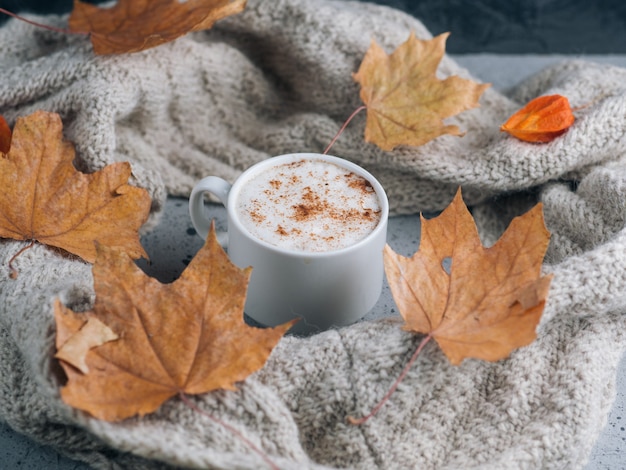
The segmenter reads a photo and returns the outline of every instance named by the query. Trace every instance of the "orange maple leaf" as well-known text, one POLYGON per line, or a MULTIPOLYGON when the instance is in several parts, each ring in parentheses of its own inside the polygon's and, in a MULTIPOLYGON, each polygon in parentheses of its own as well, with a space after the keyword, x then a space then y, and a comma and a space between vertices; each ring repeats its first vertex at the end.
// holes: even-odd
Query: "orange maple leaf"
POLYGON ((211 28, 215 22, 228 16, 241 12, 246 7, 246 0, 190 0, 183 2, 176 0, 119 0, 113 7, 103 8, 76 0, 74 0, 74 8, 69 19, 70 30, 74 32, 89 32, 95 54, 110 54, 135 52, 154 47, 173 40, 190 32, 211 28))
POLYGON ((56 114, 39 111, 29 116, 18 119, 15 126, 10 151, 0 158, 0 185, 3 189, 3 196, 0 202, 0 237, 18 240, 29 240, 60 248, 91 262, 96 258, 95 240, 108 245, 121 248, 134 258, 148 257, 140 243, 138 231, 149 215, 151 200, 146 190, 126 184, 132 171, 128 163, 113 163, 93 174, 80 173, 72 166, 75 156, 74 147, 63 139, 61 118, 56 114))
POLYGON ((482 246, 473 219, 463 201, 459 190, 450 206, 434 219, 422 219, 422 232, 419 250, 410 258, 399 256, 387 245, 384 255, 385 269, 393 297, 405 322, 405 329, 433 336, 452 364, 458 364, 468 357, 494 361, 507 357, 513 350, 532 342, 536 336, 535 329, 541 317, 552 276, 541 276, 541 266, 550 238, 544 223, 541 203, 527 213, 514 219, 504 234, 494 246, 487 248, 482 246), (442 264, 448 258, 452 261, 449 274, 442 264))
POLYGON ((61 345, 54 356, 79 370, 86 375, 90 371, 86 363, 86 357, 90 349, 120 338, 111 329, 94 316, 89 316, 85 322, 85 315, 63 315, 61 310, 55 310, 55 319, 57 323, 57 345, 61 345))
POLYGON ((0 152, 5 154, 9 152, 11 143, 12 135, 11 130, 3 116, 0 115, 0 152))
POLYGON ((61 390, 62 399, 71 406, 86 411, 97 418, 112 421, 153 412, 168 399, 178 394, 200 394, 219 389, 234 389, 236 383, 262 367, 273 348, 293 322, 273 328, 260 329, 245 325, 243 318, 243 307, 251 268, 241 269, 232 264, 220 246, 212 228, 206 243, 179 278, 171 284, 162 284, 144 274, 129 257, 115 250, 100 245, 93 271, 96 299, 92 311, 78 315, 57 301, 55 307, 57 330, 57 349, 62 349, 64 345, 89 317, 97 317, 117 335, 118 339, 89 350, 83 361, 91 372, 84 374, 65 361, 60 361, 70 381, 61 390), (78 323, 75 316, 82 317, 78 323))
POLYGON ((389 55, 373 40, 354 78, 361 86, 360 96, 367 109, 367 119, 364 140, 374 143, 384 150, 390 150, 399 145, 420 146, 443 134, 464 135, 456 125, 445 125, 442 120, 464 111, 478 106, 478 100, 489 84, 478 84, 473 81, 454 76, 441 80, 436 77, 436 71, 445 51, 445 43, 448 33, 440 35, 431 40, 418 40, 412 32, 409 39, 389 55))
POLYGON ((523 141, 535 143, 545 143, 553 140, 564 133, 574 122, 575 118, 567 98, 559 94, 538 97, 532 100, 525 106, 514 114, 501 126, 500 130, 506 132, 523 141))

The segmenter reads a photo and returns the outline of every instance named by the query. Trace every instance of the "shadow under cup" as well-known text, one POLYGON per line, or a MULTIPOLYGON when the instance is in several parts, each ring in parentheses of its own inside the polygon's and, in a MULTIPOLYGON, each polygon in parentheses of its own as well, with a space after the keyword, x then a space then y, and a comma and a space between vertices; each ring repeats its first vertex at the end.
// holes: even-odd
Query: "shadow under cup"
POLYGON ((343 326, 356 322, 372 309, 379 299, 382 289, 384 272, 383 261, 383 250, 386 243, 388 208, 387 197, 380 183, 368 172, 357 165, 336 157, 318 154, 293 154, 270 158, 251 167, 240 176, 230 189, 225 204, 228 216, 228 254, 233 263, 242 268, 253 266, 245 306, 245 313, 253 320, 265 326, 275 326, 296 318, 302 318, 290 331, 297 334, 309 334, 336 326, 343 326), (329 251, 310 252, 284 248, 264 241, 254 236, 244 225, 238 213, 238 200, 242 189, 254 178, 271 167, 308 159, 321 160, 338 166, 367 180, 375 192, 379 202, 380 218, 374 229, 362 239, 346 247, 329 251))

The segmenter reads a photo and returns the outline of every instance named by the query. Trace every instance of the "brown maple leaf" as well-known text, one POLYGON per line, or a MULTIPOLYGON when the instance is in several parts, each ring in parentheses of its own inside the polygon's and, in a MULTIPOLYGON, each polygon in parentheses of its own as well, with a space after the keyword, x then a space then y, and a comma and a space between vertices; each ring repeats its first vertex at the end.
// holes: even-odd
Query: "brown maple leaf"
POLYGON ((86 363, 86 356, 90 349, 120 338, 111 329, 94 316, 89 316, 85 322, 85 315, 79 315, 63 314, 63 309, 55 309, 55 320, 57 324, 57 345, 61 345, 54 356, 86 374, 90 371, 86 363))
POLYGON ((11 143, 12 135, 11 130, 3 116, 0 115, 0 152, 5 154, 9 152, 11 143))
POLYGON ((534 143, 545 143, 553 140, 564 133, 574 123, 575 118, 567 98, 559 94, 553 95, 541 96, 532 100, 522 108, 515 113, 502 125, 500 129, 523 141, 534 143))
POLYGON ((552 276, 541 276, 541 266, 549 241, 549 233, 544 224, 541 203, 527 213, 514 219, 506 231, 494 246, 487 248, 482 246, 473 219, 463 201, 459 190, 451 205, 435 218, 427 220, 422 217, 422 232, 419 250, 410 258, 399 256, 388 245, 384 252, 385 270, 393 297, 405 322, 405 329, 433 336, 452 364, 458 364, 464 359, 470 357, 493 361, 507 357, 512 350, 531 343, 536 337, 535 329, 541 317, 552 276), (451 261, 449 274, 442 264, 448 257, 451 261))
POLYGON ((74 0, 74 8, 69 19, 70 30, 77 32, 89 32, 95 54, 114 54, 135 52, 154 47, 173 40, 190 32, 211 28, 216 21, 240 12, 246 7, 246 0, 190 0, 183 2, 176 0, 119 0, 113 7, 103 8, 76 0, 74 0))
POLYGON ((389 56, 374 40, 364 58, 357 73, 352 76, 361 86, 360 96, 367 109, 365 140, 374 143, 384 150, 391 150, 399 145, 420 146, 444 134, 463 135, 457 125, 445 125, 442 120, 464 111, 478 106, 478 100, 489 84, 478 84, 473 81, 454 76, 441 80, 436 77, 436 71, 445 51, 445 43, 448 33, 440 35, 430 40, 420 40, 412 33, 407 41, 401 45, 389 56))
POLYGON ((87 174, 78 172, 73 165, 75 154, 73 146, 63 139, 61 118, 56 114, 39 111, 16 121, 10 151, 0 158, 0 185, 3 189, 3 196, 0 202, 0 237, 18 240, 29 240, 60 248, 91 262, 96 258, 95 240, 107 245, 121 248, 134 258, 148 257, 140 243, 138 231, 148 217, 151 201, 147 191, 126 184, 132 172, 129 163, 118 163, 112 164, 95 173, 87 174))
POLYGON ((150 413, 171 397, 181 394, 200 394, 219 389, 234 389, 236 383, 262 367, 273 348, 293 322, 273 328, 260 329, 245 325, 243 318, 243 309, 250 269, 241 269, 232 264, 220 246, 212 228, 206 243, 179 278, 171 284, 162 284, 144 274, 129 257, 115 250, 100 245, 93 272, 96 297, 93 310, 84 314, 76 314, 57 301, 54 308, 57 319, 57 348, 62 350, 64 342, 90 317, 96 316, 120 338, 89 350, 84 361, 90 372, 84 375, 65 361, 60 361, 70 381, 61 390, 62 399, 71 406, 86 411, 97 418, 113 421, 150 413), (65 315, 82 317, 80 322, 62 320, 65 315))

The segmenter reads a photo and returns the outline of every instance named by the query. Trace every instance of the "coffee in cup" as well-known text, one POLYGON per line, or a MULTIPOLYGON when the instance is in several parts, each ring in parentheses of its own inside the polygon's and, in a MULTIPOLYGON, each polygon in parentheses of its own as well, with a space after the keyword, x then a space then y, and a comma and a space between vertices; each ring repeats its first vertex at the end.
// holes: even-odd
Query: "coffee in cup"
POLYGON ((324 252, 345 248, 364 238, 376 228, 381 218, 381 205, 375 190, 367 179, 346 168, 325 160, 307 158, 270 167, 249 180, 239 193, 236 210, 243 225, 251 235, 263 241, 281 248, 304 252, 324 252))
POLYGON ((297 332, 308 333, 356 322, 372 309, 380 296, 383 280, 383 251, 386 241, 388 202, 382 186, 372 175, 358 165, 337 157, 319 154, 298 153, 269 158, 247 169, 232 185, 219 177, 207 176, 197 183, 192 192, 189 207, 191 219, 199 235, 206 239, 212 221, 204 208, 204 193, 211 193, 223 203, 227 210, 228 233, 218 233, 218 239, 227 250, 231 261, 239 267, 252 267, 244 311, 251 318, 262 325, 274 326, 298 317, 302 319, 294 328, 297 332))

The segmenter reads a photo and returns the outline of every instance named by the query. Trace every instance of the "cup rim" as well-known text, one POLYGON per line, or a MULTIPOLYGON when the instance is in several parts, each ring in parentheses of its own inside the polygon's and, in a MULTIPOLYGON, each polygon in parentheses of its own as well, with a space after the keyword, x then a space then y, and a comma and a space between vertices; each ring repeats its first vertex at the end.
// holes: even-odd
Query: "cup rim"
POLYGON ((313 258, 323 258, 351 252, 358 249, 379 235, 382 230, 386 232, 389 213, 389 205, 387 195, 379 181, 369 172, 357 164, 345 159, 332 155, 310 152, 292 153, 275 156, 256 163, 245 170, 237 179, 230 189, 227 207, 228 215, 228 223, 236 225, 239 232, 243 234, 251 241, 267 249, 287 256, 313 258), (236 201, 240 188, 248 181, 266 168, 275 165, 297 161, 302 159, 310 159, 321 160, 336 164, 341 167, 349 170, 367 179, 374 189, 381 204, 381 217, 375 228, 362 239, 351 245, 337 249, 319 252, 287 249, 270 243, 255 237, 241 222, 236 211, 236 201))

